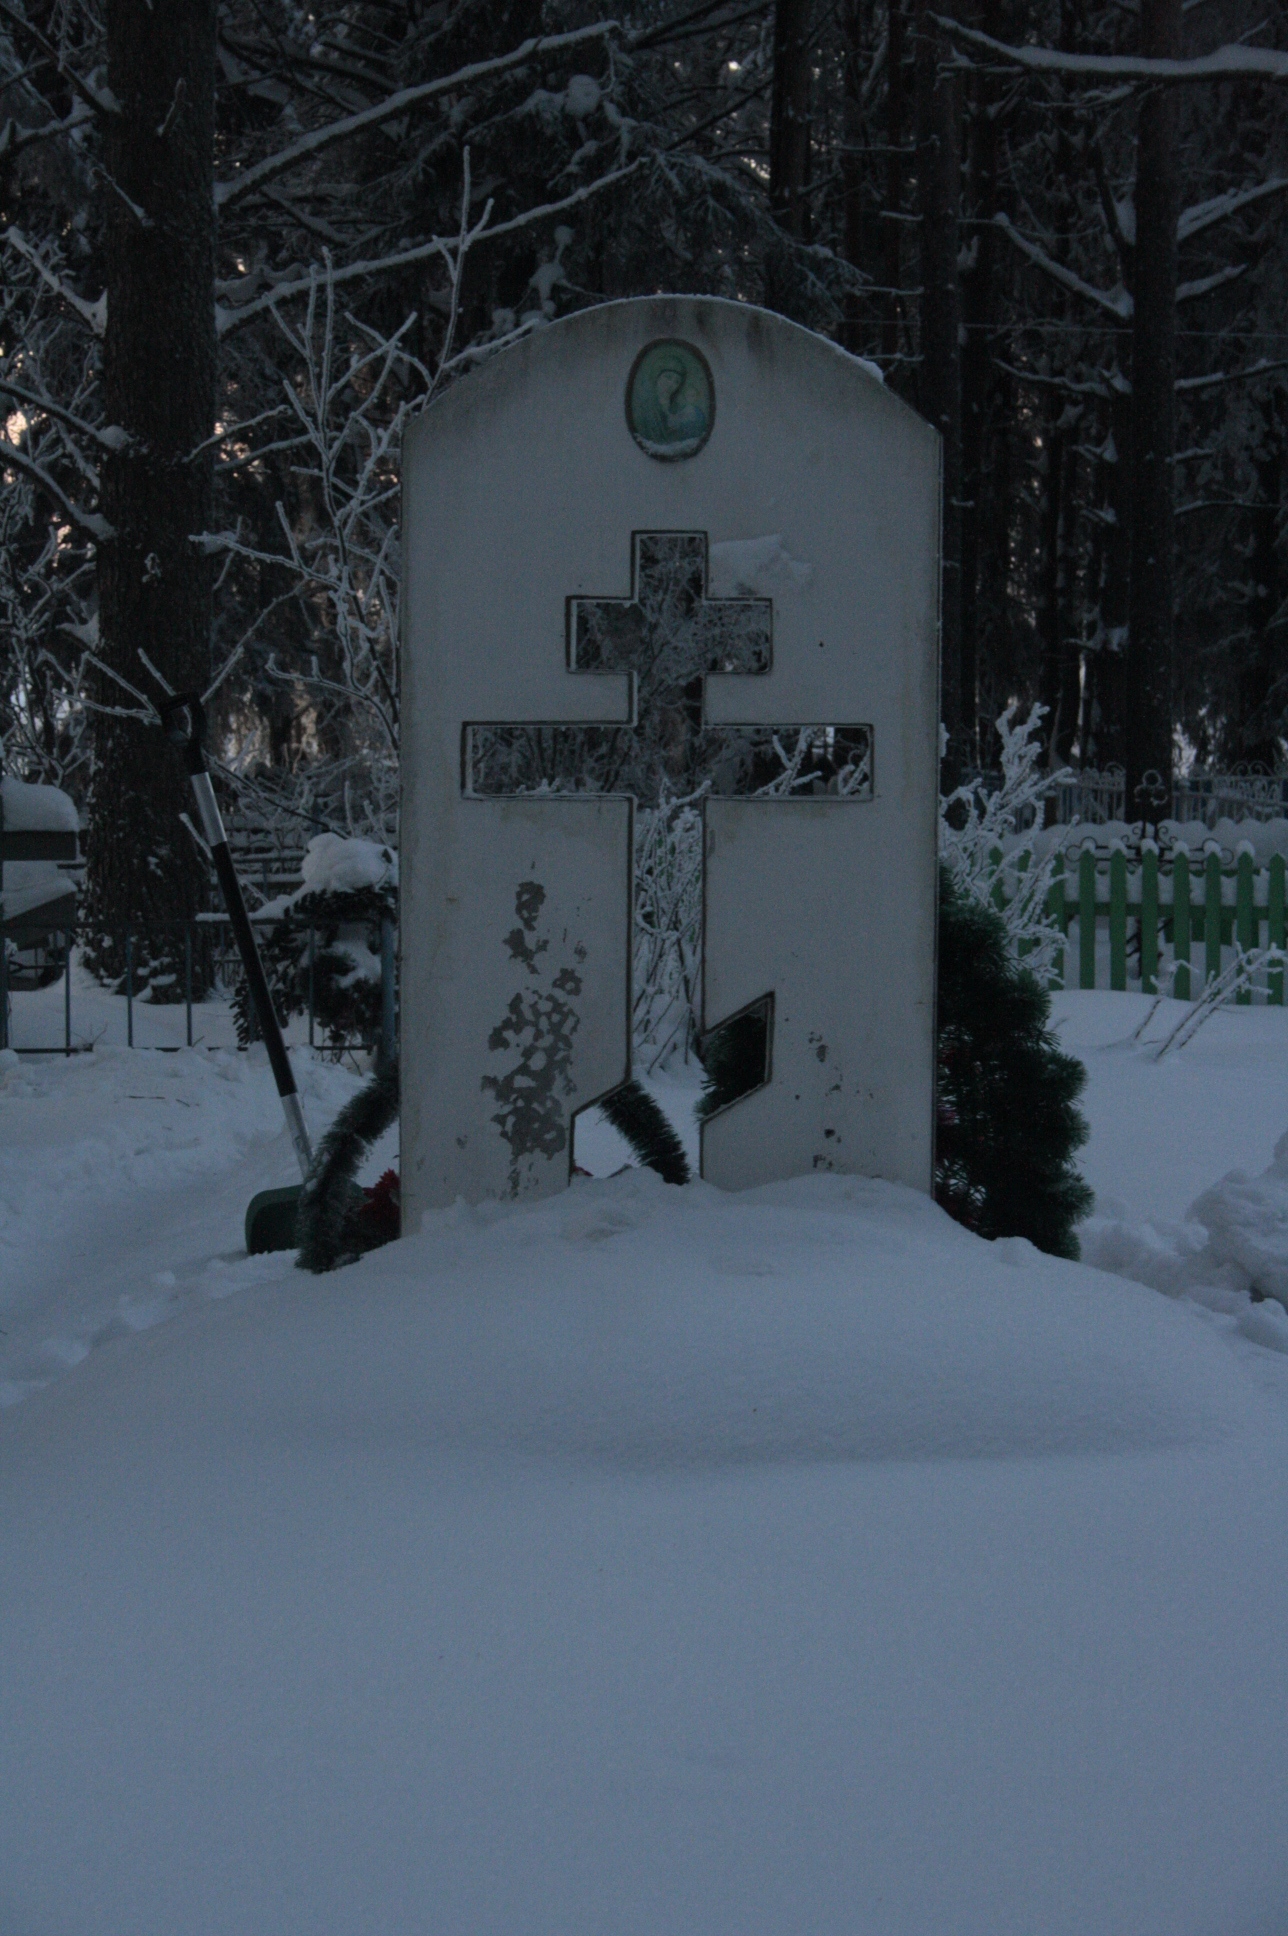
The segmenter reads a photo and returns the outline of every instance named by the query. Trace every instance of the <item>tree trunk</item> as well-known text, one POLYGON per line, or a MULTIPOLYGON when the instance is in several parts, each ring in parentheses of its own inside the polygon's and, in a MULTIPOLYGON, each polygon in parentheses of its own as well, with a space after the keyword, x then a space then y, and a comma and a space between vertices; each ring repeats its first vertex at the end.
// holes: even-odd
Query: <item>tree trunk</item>
POLYGON ((1065 408, 1057 396, 1050 401, 1042 457, 1041 553, 1039 569, 1038 631, 1041 656, 1040 697, 1047 710, 1044 725, 1052 770, 1067 764, 1078 727, 1079 700, 1078 655, 1069 637, 1069 558, 1070 490, 1072 462, 1064 424, 1065 408))
MULTIPOLYGON (((212 436, 215 402, 213 142, 216 0, 108 0, 108 84, 120 108, 106 140, 107 300, 104 383, 106 421, 124 429, 129 440, 104 460, 102 500, 115 534, 98 552, 101 656, 134 685, 155 694, 157 688, 138 657, 141 647, 175 689, 201 687, 209 680, 210 573, 191 538, 210 524, 213 472, 212 436)), ((208 873, 178 815, 192 806, 183 765, 156 729, 132 719, 100 718, 97 727, 87 886, 91 963, 113 979, 122 971, 124 930, 134 931, 139 972, 159 1000, 181 995, 175 971, 180 928, 204 903, 208 873)), ((103 679, 99 696, 105 704, 133 704, 119 688, 103 679)))
POLYGON ((1248 639, 1239 656, 1234 731, 1228 735, 1229 754, 1236 762, 1246 762, 1271 772, 1279 768, 1284 716, 1284 623, 1281 617, 1288 595, 1281 536, 1283 530, 1288 408, 1285 392, 1277 386, 1261 403, 1262 430, 1250 454, 1257 485, 1258 504, 1252 515, 1248 570, 1248 639))
POLYGON ((882 350, 889 358, 898 355, 900 347, 901 298, 894 292, 902 288, 902 219, 904 198, 905 84, 905 35, 904 0, 888 0, 887 91, 887 146, 886 217, 883 223, 883 271, 886 290, 882 350))
MULTIPOLYGON (((844 44, 841 167, 845 260, 855 268, 865 269, 862 145, 863 131, 861 105, 864 74, 864 36, 863 0, 844 0, 841 13, 841 31, 844 44)), ((851 353, 860 354, 865 347, 864 300, 855 289, 846 290, 842 340, 851 353)))
POLYGON ((917 0, 917 160, 921 226, 922 277, 919 412, 940 431, 943 441, 941 672, 941 715, 950 739, 946 779, 953 780, 965 758, 962 662, 962 546, 961 483, 962 451, 959 247, 960 237, 959 82, 942 53, 927 0, 917 0))
MULTIPOLYGON (((970 207, 985 219, 975 228, 971 242, 970 267, 962 282, 964 341, 962 349, 961 606, 961 676, 963 745, 967 762, 980 764, 978 673, 981 650, 992 615, 985 597, 983 554, 989 547, 1005 546, 1007 507, 990 494, 990 461, 995 447, 1010 431, 1004 424, 999 439, 994 412, 994 338, 997 284, 997 237, 988 220, 998 207, 996 118, 991 111, 997 88, 988 75, 975 75, 968 169, 970 207)), ((995 5, 984 9, 983 30, 998 36, 1003 26, 995 5)))
MULTIPOLYGON (((1132 372, 1132 461, 1129 633, 1126 668, 1125 724, 1128 818, 1154 821, 1171 810, 1174 655, 1174 463, 1176 352, 1177 227, 1179 204, 1176 92, 1163 88, 1144 94, 1139 109, 1135 203, 1136 229, 1132 372)), ((1142 0, 1140 46, 1145 57, 1174 57, 1180 52, 1181 0, 1142 0)))
POLYGON ((1111 392, 1108 433, 1097 464, 1097 497, 1092 566, 1096 600, 1095 623, 1090 648, 1086 653, 1083 701, 1079 731, 1081 763, 1103 771, 1107 766, 1125 763, 1124 693, 1130 572, 1129 562, 1130 520, 1128 505, 1131 478, 1132 400, 1125 387, 1116 382, 1111 392))
MULTIPOLYGON (((808 178, 810 70, 810 0, 776 0, 774 19, 773 77, 770 137, 770 207, 781 229, 794 238, 804 238, 808 228, 808 206, 805 192, 808 178)), ((766 299, 768 306, 790 314, 800 307, 795 291, 795 277, 789 257, 774 256, 766 270, 766 299)))

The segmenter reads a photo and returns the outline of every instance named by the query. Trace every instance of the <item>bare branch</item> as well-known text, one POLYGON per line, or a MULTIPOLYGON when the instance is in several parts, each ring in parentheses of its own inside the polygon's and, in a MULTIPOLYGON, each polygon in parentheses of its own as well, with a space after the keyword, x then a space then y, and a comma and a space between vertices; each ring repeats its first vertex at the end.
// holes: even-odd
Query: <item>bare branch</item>
POLYGON ((1175 385, 1177 392, 1194 392, 1222 386, 1234 382, 1251 379, 1288 368, 1288 360, 1271 361, 1261 358, 1258 362, 1241 371, 1221 372, 1206 376, 1178 379, 1175 385))
POLYGON ((1288 82, 1288 53, 1236 44, 1227 44, 1206 55, 1189 59, 1176 59, 1067 53, 1043 47, 1010 45, 949 18, 932 13, 931 17, 949 38, 1003 65, 1069 79, 1118 80, 1149 84, 1186 84, 1227 79, 1262 79, 1279 83, 1288 82))
POLYGON ((96 89, 76 73, 65 60, 53 42, 8 0, 0 0, 0 14, 35 43, 51 61, 81 99, 101 120, 108 121, 121 115, 120 105, 107 89, 96 89))
POLYGON ((0 439, 0 469, 11 467, 31 479, 70 523, 98 542, 115 537, 114 527, 98 513, 86 510, 72 501, 44 467, 30 459, 17 446, 0 439))
POLYGON ((1120 323, 1128 321, 1133 313, 1132 297, 1125 290, 1103 291, 1090 284, 1024 237, 1004 213, 996 213, 992 222, 1026 258, 1064 288, 1093 303, 1120 323))
MULTIPOLYGON (((471 230, 471 240, 491 240, 568 211, 635 173, 648 158, 643 156, 558 200, 535 208, 483 230, 471 230)), ((380 258, 355 263, 330 271, 336 285, 388 272, 439 254, 450 262, 457 245, 457 238, 436 236, 409 249, 380 258)), ((307 276, 284 282, 242 306, 233 308, 217 305, 217 331, 222 338, 254 316, 275 309, 278 304, 307 296, 320 277, 316 268, 307 276)))
POLYGON ((32 266, 46 286, 62 300, 96 336, 103 337, 106 326, 106 293, 92 304, 77 295, 45 262, 37 249, 17 227, 11 226, 4 232, 3 241, 32 266))
POLYGON ((127 433, 119 427, 98 428, 42 395, 15 384, 7 378, 0 377, 0 391, 19 402, 64 424, 78 434, 96 442, 101 448, 111 451, 119 450, 130 441, 127 433))
POLYGON ((1177 284, 1175 300, 1179 303, 1197 299, 1239 278, 1247 272, 1249 264, 1244 262, 1228 266, 1205 277, 1177 284))
POLYGON ((1259 184, 1239 190, 1231 190, 1182 211, 1177 224, 1177 242, 1187 242, 1245 208, 1288 190, 1288 177, 1273 177, 1259 184))
POLYGON ((450 75, 397 91, 370 107, 334 121, 301 137, 288 147, 215 186, 216 207, 225 207, 336 143, 399 116, 411 108, 443 94, 461 90, 482 79, 523 66, 534 59, 621 32, 620 24, 611 19, 562 34, 530 38, 508 54, 467 65, 450 75))

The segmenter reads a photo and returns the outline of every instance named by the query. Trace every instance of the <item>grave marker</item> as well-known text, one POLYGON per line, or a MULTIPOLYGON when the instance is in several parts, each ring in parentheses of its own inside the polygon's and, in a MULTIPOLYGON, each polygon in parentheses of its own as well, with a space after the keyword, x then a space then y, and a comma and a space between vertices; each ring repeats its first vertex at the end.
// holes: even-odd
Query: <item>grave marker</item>
POLYGON ((698 767, 716 776, 705 814, 704 1026, 768 999, 773 1004, 768 1082, 704 1127, 703 1174, 730 1188, 822 1168, 881 1175, 928 1189, 932 1159, 934 867, 937 796, 937 438, 858 362, 808 332, 744 305, 689 298, 606 304, 542 331, 456 386, 411 429, 406 451, 403 709, 403 1193, 409 1229, 430 1205, 558 1190, 569 1180, 573 1115, 629 1075, 632 799, 612 792, 513 792, 515 784, 671 785, 677 793, 698 767), (748 748, 804 726, 832 792, 787 800, 744 797, 748 748), (756 553, 769 537, 796 566, 784 584, 717 596, 708 580, 711 548, 756 553), (657 772, 641 778, 646 740, 657 772))

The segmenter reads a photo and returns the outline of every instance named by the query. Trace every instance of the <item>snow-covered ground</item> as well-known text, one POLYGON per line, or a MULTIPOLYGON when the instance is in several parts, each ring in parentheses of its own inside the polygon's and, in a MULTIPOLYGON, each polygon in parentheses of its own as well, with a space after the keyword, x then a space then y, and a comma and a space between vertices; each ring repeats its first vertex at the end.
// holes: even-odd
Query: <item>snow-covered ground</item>
MULTIPOLYGON (((966 1235, 927 1202, 889 1185, 816 1177, 735 1198, 634 1173, 583 1182, 541 1207, 441 1213, 418 1234, 324 1280, 240 1251, 248 1195, 292 1175, 268 1070, 256 1054, 130 1054, 104 1037, 96 1053, 0 1069, 0 1372, 14 1401, 0 1416, 0 1925, 6 1936, 346 1936, 416 1931, 574 1936, 1278 1936, 1288 1930, 1288 1665, 1280 1639, 1288 1597, 1288 1353, 1288 1317, 1225 1286, 1203 1303, 966 1235)), ((1230 1010, 1162 1063, 1129 1039, 1147 1004, 1100 993, 1060 998, 1061 1035, 1089 1067, 1087 1173, 1100 1198, 1086 1248, 1194 1256, 1187 1205, 1228 1170, 1265 1171, 1288 1120, 1288 1014, 1230 1010)), ((321 1126, 358 1078, 298 1054, 307 1115, 321 1126)), ((588 1125, 578 1155, 610 1170, 622 1154, 605 1125, 588 1125)))

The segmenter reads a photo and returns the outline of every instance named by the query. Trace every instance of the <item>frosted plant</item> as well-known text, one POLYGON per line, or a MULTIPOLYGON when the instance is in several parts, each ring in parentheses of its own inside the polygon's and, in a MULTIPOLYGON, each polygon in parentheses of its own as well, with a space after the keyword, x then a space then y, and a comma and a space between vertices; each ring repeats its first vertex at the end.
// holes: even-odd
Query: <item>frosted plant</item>
POLYGON ((1000 911, 1012 949, 1042 982, 1048 979, 1064 943, 1060 928, 1047 907, 1059 849, 1054 846, 1045 854, 1035 837, 1041 822, 1043 804, 1054 785, 1071 776, 1052 773, 1041 765, 1045 749, 1040 729, 1047 709, 1035 703, 1023 720, 1017 718, 1019 704, 1013 701, 995 723, 1001 746, 1001 786, 991 792, 977 779, 940 798, 940 856, 960 890, 1000 911))
POLYGON ((646 1073, 677 1048, 686 1055, 696 1032, 701 971, 703 826, 700 804, 695 798, 675 799, 664 796, 656 806, 637 809, 635 823, 634 996, 633 1033, 637 1065, 646 1073))

